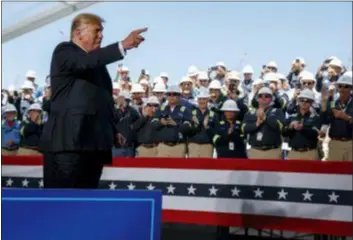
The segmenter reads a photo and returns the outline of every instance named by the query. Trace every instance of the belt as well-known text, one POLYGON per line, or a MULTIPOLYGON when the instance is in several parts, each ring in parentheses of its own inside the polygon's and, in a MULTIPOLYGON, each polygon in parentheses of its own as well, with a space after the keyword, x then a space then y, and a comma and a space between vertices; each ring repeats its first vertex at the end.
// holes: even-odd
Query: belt
POLYGON ((177 143, 179 142, 175 143, 164 142, 162 143, 168 146, 176 146, 176 145, 180 143, 177 143))
POLYGON ((350 141, 353 139, 351 138, 331 138, 331 140, 342 141, 350 141))
POLYGON ((31 146, 26 145, 22 146, 19 146, 22 148, 34 150, 39 151, 39 147, 37 146, 31 146))
POLYGON ((263 147, 259 146, 253 146, 255 147, 251 147, 257 150, 264 151, 275 149, 279 148, 279 146, 261 146, 263 147))
POLYGON ((301 152, 305 152, 317 149, 315 148, 292 148, 293 151, 301 152))
POLYGON ((12 151, 16 151, 20 148, 14 148, 10 149, 6 148, 2 148, 3 150, 12 151))
POLYGON ((141 144, 142 147, 148 148, 152 148, 157 146, 158 145, 154 143, 152 144, 141 144))

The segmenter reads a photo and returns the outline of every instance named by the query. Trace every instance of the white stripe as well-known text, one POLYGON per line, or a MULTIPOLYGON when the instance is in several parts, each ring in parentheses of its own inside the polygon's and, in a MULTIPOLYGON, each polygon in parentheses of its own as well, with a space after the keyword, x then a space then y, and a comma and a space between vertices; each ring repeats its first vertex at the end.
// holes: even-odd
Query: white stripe
POLYGON ((332 189, 339 190, 352 190, 352 175, 323 174, 301 173, 266 172, 256 171, 240 171, 206 170, 197 170, 193 169, 189 170, 179 169, 159 169, 125 168, 108 168, 103 171, 102 179, 107 180, 145 181, 168 182, 191 183, 218 184, 229 184, 269 186, 279 186, 286 187, 286 186, 302 188, 332 189))
POLYGON ((41 166, 23 166, 7 165, 3 165, 2 167, 3 171, 2 172, 2 176, 21 177, 26 177, 31 178, 29 177, 38 178, 42 178, 43 175, 41 166))
POLYGON ((307 219, 316 219, 338 221, 352 222, 352 207, 346 206, 339 206, 320 204, 285 202, 258 201, 254 200, 226 199, 209 198, 198 197, 163 196, 163 209, 176 210, 201 211, 231 213, 250 214, 276 216, 285 217, 291 217, 307 219))
MULTIPOLYGON (((196 197, 163 196, 163 209, 180 210, 217 212, 238 213, 293 217, 339 221, 352 221, 352 206, 338 206, 321 204, 299 203, 262 201, 230 199, 224 199, 196 197)), ((157 169, 112 168, 106 169, 104 174, 107 180, 155 181, 157 179, 167 181, 158 177, 156 179, 153 174, 158 173, 157 169), (150 173, 149 177, 141 178, 141 174, 146 174, 150 173), (147 172, 142 170, 154 170, 157 172, 147 172)), ((9 166, 7 165, 2 168, 2 176, 21 177, 42 177, 42 167, 38 166, 9 166)), ((162 169, 164 177, 170 179, 170 172, 174 174, 179 174, 176 182, 184 182, 186 174, 184 174, 185 170, 178 170, 179 172, 162 169)), ((317 174, 312 174, 310 182, 318 182, 322 181, 321 177, 330 177, 329 175, 321 176, 317 174), (315 181, 312 180, 315 176, 315 181)), ((210 183, 227 183, 227 180, 222 182, 220 178, 216 178, 214 174, 219 171, 212 171, 214 175, 209 175, 214 181, 209 181, 210 183)), ((332 189, 337 189, 352 190, 350 189, 345 189, 335 180, 336 187, 332 189)), ((205 183, 199 180, 189 182, 193 182, 205 183)), ((259 179, 268 183, 263 177, 259 179)), ((326 181, 320 183, 325 186, 326 181)), ((228 179, 234 181, 233 177, 228 179)), ((244 184, 244 181, 237 183, 244 184)), ((289 173, 283 173, 281 175, 285 175, 289 173)), ((190 170, 198 172, 198 170, 190 170)), ((191 181, 190 176, 187 176, 191 181)), ((251 179, 248 176, 247 180, 251 179)), ((288 186, 293 186, 293 183, 288 186)), ((339 175, 338 177, 344 177, 339 175)))
MULTIPOLYGON (((352 190, 352 175, 326 174, 300 173, 269 172, 253 171, 204 170, 197 170, 193 169, 189 170, 181 169, 163 169, 141 168, 105 168, 102 175, 102 180, 130 181, 161 182, 193 183, 214 184, 247 185, 270 186, 301 188, 332 189, 337 190, 352 190)), ((42 167, 36 166, 14 166, 6 165, 2 167, 2 176, 25 177, 42 177, 42 167)))

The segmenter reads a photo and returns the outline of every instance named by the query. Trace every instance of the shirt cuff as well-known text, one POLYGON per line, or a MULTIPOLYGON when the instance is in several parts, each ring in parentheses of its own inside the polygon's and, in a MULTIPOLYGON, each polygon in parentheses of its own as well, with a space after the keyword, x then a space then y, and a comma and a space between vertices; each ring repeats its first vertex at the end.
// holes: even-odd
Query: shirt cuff
POLYGON ((125 57, 126 53, 126 51, 125 51, 121 42, 118 43, 118 44, 120 52, 123 57, 125 57))

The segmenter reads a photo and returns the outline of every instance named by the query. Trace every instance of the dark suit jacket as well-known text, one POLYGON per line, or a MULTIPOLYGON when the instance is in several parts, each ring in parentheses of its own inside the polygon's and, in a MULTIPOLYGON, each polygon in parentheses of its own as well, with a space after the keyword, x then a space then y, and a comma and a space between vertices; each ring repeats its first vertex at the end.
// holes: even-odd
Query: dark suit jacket
POLYGON ((44 152, 85 151, 111 150, 114 142, 116 132, 115 125, 116 123, 114 107, 114 102, 112 96, 112 82, 109 74, 106 68, 106 65, 114 62, 123 59, 118 43, 112 44, 103 48, 87 53, 72 42, 63 42, 58 45, 53 52, 50 72, 52 93, 51 102, 51 113, 43 131, 40 144, 40 149, 44 152))

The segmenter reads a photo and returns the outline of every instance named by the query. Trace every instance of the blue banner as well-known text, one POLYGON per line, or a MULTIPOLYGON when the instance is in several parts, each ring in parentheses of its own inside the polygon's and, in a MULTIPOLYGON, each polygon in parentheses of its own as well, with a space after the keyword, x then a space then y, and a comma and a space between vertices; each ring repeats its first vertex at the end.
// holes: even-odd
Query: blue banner
POLYGON ((148 191, 92 190, 54 190, 48 189, 44 190, 26 189, 2 189, 2 239, 7 240, 61 240, 65 239, 82 240, 160 240, 162 201, 162 191, 148 191))

